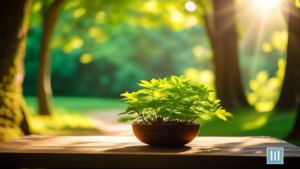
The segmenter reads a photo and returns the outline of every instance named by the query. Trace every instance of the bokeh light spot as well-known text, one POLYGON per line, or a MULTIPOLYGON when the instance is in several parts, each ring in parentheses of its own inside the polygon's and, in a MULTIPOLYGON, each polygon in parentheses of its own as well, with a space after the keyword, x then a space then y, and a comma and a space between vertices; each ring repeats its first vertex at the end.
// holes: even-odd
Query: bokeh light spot
POLYGON ((248 97, 248 101, 250 105, 254 105, 256 102, 258 98, 258 96, 253 92, 249 94, 248 97))
POLYGON ((275 105, 273 101, 272 103, 271 101, 269 102, 259 102, 255 104, 255 109, 261 112, 265 112, 270 111, 274 108, 275 105))
POLYGON ((296 7, 299 8, 300 8, 300 0, 296 0, 295 3, 296 7))
POLYGON ((180 23, 183 19, 183 17, 181 13, 177 11, 173 12, 172 11, 171 17, 172 21, 176 23, 180 23))
POLYGON ((267 71, 261 71, 257 74, 256 78, 259 83, 263 84, 267 82, 269 76, 267 71))
POLYGON ((268 119, 269 118, 265 115, 262 115, 252 122, 249 122, 242 125, 241 128, 244 130, 254 130, 259 128, 263 126, 267 123, 268 119))
POLYGON ((250 89, 254 91, 257 91, 259 89, 259 85, 257 81, 255 80, 251 80, 249 83, 250 89))
POLYGON ((262 48, 264 52, 268 53, 272 51, 272 47, 270 43, 263 43, 262 48))
POLYGON ((205 84, 213 80, 214 76, 212 72, 209 70, 205 70, 201 72, 200 75, 200 79, 203 84, 205 84))
POLYGON ((198 20, 197 19, 195 16, 189 16, 186 21, 186 27, 189 28, 198 24, 198 20))
POLYGON ((39 1, 38 1, 33 5, 32 10, 33 12, 37 12, 40 11, 40 10, 42 6, 41 2, 39 1))
POLYGON ((63 52, 66 53, 70 53, 71 52, 73 48, 72 48, 71 44, 67 43, 69 44, 65 44, 62 49, 63 49, 63 52))
POLYGON ((278 78, 274 78, 274 77, 270 79, 269 79, 267 83, 267 88, 271 90, 273 90, 279 87, 280 87, 281 83, 279 79, 278 78))
POLYGON ((83 40, 80 38, 76 37, 72 39, 71 44, 72 48, 76 49, 81 47, 83 44, 83 40))
POLYGON ((80 61, 82 64, 86 64, 91 62, 92 60, 93 59, 91 54, 86 53, 80 56, 80 61))
POLYGON ((64 10, 69 10, 74 7, 75 7, 80 4, 80 1, 78 0, 73 0, 71 1, 67 1, 69 2, 65 4, 64 10))
POLYGON ((75 11, 73 14, 74 17, 77 18, 85 14, 86 10, 85 8, 80 8, 76 10, 75 11))
POLYGON ((288 33, 285 29, 284 31, 276 31, 272 34, 272 38, 271 39, 273 47, 279 51, 281 53, 285 52, 286 50, 288 38, 288 33))
POLYGON ((157 1, 151 0, 149 1, 147 1, 144 6, 145 10, 148 12, 152 12, 153 13, 154 11, 154 14, 157 10, 157 1))
POLYGON ((105 42, 107 39, 106 33, 105 35, 99 28, 95 27, 91 27, 88 32, 89 36, 93 38, 98 42, 105 42))
POLYGON ((95 16, 96 23, 97 22, 99 23, 102 22, 105 17, 105 12, 101 11, 99 12, 97 12, 95 16))
POLYGON ((196 9, 197 8, 195 3, 192 1, 187 1, 185 4, 185 9, 190 12, 194 12, 196 9))
POLYGON ((193 52, 196 57, 200 57, 203 56, 204 52, 205 52, 202 46, 197 46, 193 48, 193 52))

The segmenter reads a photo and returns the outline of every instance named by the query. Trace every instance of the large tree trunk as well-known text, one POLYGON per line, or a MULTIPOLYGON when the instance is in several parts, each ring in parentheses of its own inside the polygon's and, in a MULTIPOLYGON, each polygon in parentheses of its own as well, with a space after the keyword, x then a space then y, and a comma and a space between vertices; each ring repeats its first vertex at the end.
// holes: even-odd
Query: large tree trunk
POLYGON ((286 70, 284 79, 281 93, 279 101, 277 105, 279 109, 297 108, 296 117, 294 125, 291 132, 287 138, 290 139, 300 139, 300 65, 299 67, 300 59, 300 9, 295 7, 294 1, 290 1, 289 8, 288 32, 287 60, 286 63, 286 70))
POLYGON ((241 81, 241 77, 239 68, 238 57, 237 36, 235 26, 235 7, 234 0, 213 0, 213 22, 210 22, 210 19, 204 5, 202 1, 198 1, 204 10, 204 14, 203 17, 213 51, 213 58, 215 69, 217 98, 221 100, 221 105, 226 109, 233 109, 239 107, 248 107, 249 105, 247 101, 241 81))
POLYGON ((30 6, 31 2, 28 0, 2 0, 0 3, 0 51, 1 51, 0 58, 0 141, 10 140, 23 135, 24 134, 30 134, 24 111, 25 111, 26 107, 22 93, 22 85, 24 77, 24 63, 26 40, 30 6))
POLYGON ((51 38, 52 32, 58 17, 59 9, 63 1, 64 0, 55 0, 51 5, 48 10, 45 17, 44 27, 40 52, 39 70, 38 77, 37 89, 38 99, 39 113, 42 115, 50 115, 52 111, 53 103, 52 105, 52 100, 51 77, 51 57, 49 54, 49 45, 51 38))
POLYGON ((286 140, 300 140, 300 99, 298 99, 297 108, 297 110, 294 124, 291 131, 286 138, 286 140))
POLYGON ((299 88, 300 70, 299 64, 300 62, 300 9, 299 9, 295 7, 295 3, 290 0, 285 3, 289 3, 286 5, 288 10, 287 10, 289 18, 288 19, 288 35, 287 58, 285 74, 285 75, 279 99, 276 105, 276 113, 280 113, 285 111, 283 110, 287 110, 294 109, 297 105, 297 97, 299 97, 299 93, 300 87, 299 88))

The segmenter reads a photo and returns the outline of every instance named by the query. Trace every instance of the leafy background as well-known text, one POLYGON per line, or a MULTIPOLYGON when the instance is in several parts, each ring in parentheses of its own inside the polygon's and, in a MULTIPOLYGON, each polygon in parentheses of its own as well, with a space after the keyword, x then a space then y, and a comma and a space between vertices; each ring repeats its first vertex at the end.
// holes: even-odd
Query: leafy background
MULTIPOLYGON (((53 33, 50 46, 51 62, 51 82, 54 98, 55 111, 53 116, 45 117, 37 115, 36 85, 37 81, 40 44, 43 28, 43 18, 52 0, 33 0, 30 18, 30 23, 26 49, 25 66, 24 95, 30 111, 29 122, 34 133, 49 134, 67 134, 57 129, 103 128, 107 127, 94 122, 90 117, 103 120, 116 118, 116 114, 126 110, 126 105, 118 101, 121 93, 137 91, 141 88, 137 85, 142 79, 148 81, 154 78, 162 78, 174 75, 178 76, 183 75, 194 84, 204 84, 210 89, 214 89, 215 80, 212 59, 213 54, 201 16, 203 10, 198 4, 195 12, 188 12, 183 5, 187 2, 183 0, 128 0, 120 1, 116 0, 106 1, 97 0, 93 1, 73 0, 66 0, 61 7, 58 20, 53 33), (109 111, 115 109, 115 113, 109 111)), ((239 37, 239 62, 244 90, 249 102, 257 110, 238 110, 233 113, 235 117, 226 123, 215 120, 208 123, 199 121, 207 126, 205 131, 201 129, 201 135, 267 135, 279 138, 283 138, 290 129, 294 118, 292 111, 276 117, 272 117, 272 110, 278 98, 280 92, 286 64, 287 26, 284 14, 276 8, 264 17, 252 6, 245 0, 236 0, 237 12, 237 30, 239 37), (219 129, 226 127, 226 131, 219 129)), ((207 6, 211 11, 211 4, 205 0, 207 6)), ((211 93, 210 98, 215 98, 215 94, 211 93)), ((92 133, 84 131, 87 135, 92 133)))
MULTIPOLYGON (((212 60, 212 52, 201 20, 197 16, 197 12, 191 13, 184 10, 184 1, 136 1, 113 2, 107 4, 103 1, 96 1, 90 4, 83 1, 76 0, 74 1, 66 1, 61 8, 58 21, 55 28, 51 43, 51 53, 52 57, 51 70, 51 85, 55 96, 105 97, 118 98, 120 94, 126 91, 134 91, 140 88, 135 84, 142 79, 161 78, 173 75, 183 75, 197 83, 205 84, 213 89, 214 78, 212 60)), ((277 99, 284 71, 287 39, 286 22, 279 22, 283 14, 269 15, 263 20, 258 16, 254 16, 249 12, 239 15, 238 30, 240 37, 239 45, 240 51, 240 63, 244 88, 250 103, 260 109, 271 109, 277 99), (251 19, 254 24, 249 25, 246 19, 251 19), (259 108, 259 104, 265 104, 264 108, 259 108)), ((40 41, 42 33, 43 15, 51 1, 37 1, 33 3, 30 20, 30 28, 28 36, 25 64, 26 77, 24 83, 24 96, 35 96, 38 67, 40 41)))

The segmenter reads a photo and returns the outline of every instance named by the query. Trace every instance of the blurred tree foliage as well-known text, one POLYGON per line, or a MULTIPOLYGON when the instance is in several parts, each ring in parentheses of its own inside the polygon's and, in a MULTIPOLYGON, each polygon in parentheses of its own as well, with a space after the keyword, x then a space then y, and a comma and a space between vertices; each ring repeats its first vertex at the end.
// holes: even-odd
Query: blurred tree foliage
MULTIPOLYGON (((184 9, 184 1, 175 2, 181 4, 183 9, 179 9, 171 2, 167 1, 160 5, 155 1, 150 1, 146 3, 142 1, 127 2, 128 6, 115 8, 115 4, 122 6, 114 1, 114 5, 110 4, 101 4, 102 1, 95 1, 99 4, 89 4, 84 1, 67 1, 62 7, 57 25, 53 34, 50 46, 52 53, 52 87, 56 95, 99 96, 118 97, 120 93, 126 90, 137 90, 135 83, 143 78, 162 77, 169 76, 173 74, 178 75, 183 74, 184 70, 191 66, 195 67, 212 68, 202 61, 209 61, 208 57, 199 58, 195 60, 193 53, 193 48, 199 44, 208 49, 208 45, 202 28, 194 25, 199 22, 196 17, 189 14, 185 15, 181 14, 184 9), (165 16, 157 15, 157 12, 152 10, 153 5, 156 10, 162 10, 166 11, 165 16), (191 50, 182 50, 183 47, 191 50), (182 25, 187 27, 185 30, 182 25), (160 18, 164 18, 163 22, 160 18), (196 34, 201 37, 194 36, 196 34), (189 19, 182 19, 186 17, 189 19)), ((41 37, 42 29, 38 20, 41 16, 35 14, 43 8, 39 6, 40 10, 32 10, 33 20, 29 34, 28 45, 28 57, 26 61, 26 68, 27 74, 35 74, 37 63, 37 58, 36 53, 39 49, 39 45, 33 45, 41 37)), ((36 81, 36 77, 32 76, 23 84, 26 89, 23 94, 30 95, 35 95, 35 86, 31 84, 36 81)), ((40 1, 36 1, 33 8, 38 4, 43 5, 40 1)))
MULTIPOLYGON (((62 7, 51 39, 50 48, 52 57, 51 72, 51 84, 54 95, 75 96, 119 97, 119 93, 137 90, 136 83, 141 79, 151 80, 149 79, 183 74, 198 84, 205 83, 211 89, 215 89, 215 84, 214 66, 212 62, 213 52, 206 33, 203 27, 204 21, 202 15, 206 13, 210 14, 214 11, 209 0, 204 9, 198 4, 195 12, 187 12, 184 7, 185 1, 157 1, 153 0, 145 1, 140 0, 132 1, 127 0, 120 3, 97 0, 90 3, 78 0, 66 0, 62 7)), ((239 38, 246 39, 250 43, 240 50, 240 61, 243 85, 252 105, 263 102, 264 107, 278 98, 280 86, 268 91, 274 97, 264 100, 265 94, 259 94, 254 97, 255 92, 248 83, 262 71, 266 71, 270 78, 277 78, 276 71, 283 70, 277 65, 279 58, 284 61, 287 32, 276 24, 268 27, 268 34, 264 35, 263 42, 259 47, 258 54, 254 59, 253 44, 259 43, 244 35, 245 28, 239 25, 246 25, 242 22, 238 22, 237 27, 239 38)), ((42 21, 46 10, 53 1, 45 1, 35 0, 31 13, 30 28, 27 49, 27 56, 25 60, 26 77, 24 83, 24 95, 35 95, 37 77, 38 57, 42 32, 42 21)), ((257 34, 258 28, 253 28, 253 35, 257 34)), ((267 85, 262 83, 261 87, 267 85)), ((253 16, 253 12, 248 15, 253 16)))

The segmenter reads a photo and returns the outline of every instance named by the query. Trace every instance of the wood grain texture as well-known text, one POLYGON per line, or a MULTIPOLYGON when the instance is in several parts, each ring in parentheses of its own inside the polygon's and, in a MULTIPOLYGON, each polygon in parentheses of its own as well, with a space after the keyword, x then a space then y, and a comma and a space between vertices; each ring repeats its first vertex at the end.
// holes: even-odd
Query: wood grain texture
POLYGON ((271 165, 266 166, 266 147, 284 147, 284 167, 300 167, 300 148, 284 141, 269 137, 198 137, 189 144, 184 147, 178 148, 173 148, 151 147, 138 141, 135 137, 105 136, 44 136, 32 135, 4 143, 0 143, 0 167, 78 167, 82 168, 86 167, 109 168, 187 168, 199 166, 210 166, 210 168, 216 168, 222 166, 248 166, 255 167, 262 166, 266 168, 271 165))

